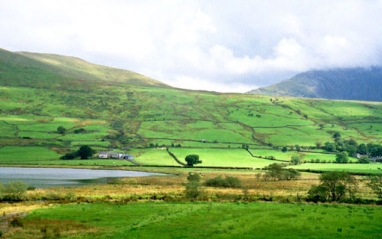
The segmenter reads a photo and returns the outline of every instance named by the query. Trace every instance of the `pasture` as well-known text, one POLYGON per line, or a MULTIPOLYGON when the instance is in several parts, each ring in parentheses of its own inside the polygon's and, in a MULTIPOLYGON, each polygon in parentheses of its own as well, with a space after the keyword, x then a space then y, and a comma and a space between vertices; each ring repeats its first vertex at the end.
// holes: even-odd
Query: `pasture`
POLYGON ((369 206, 324 205, 306 204, 285 204, 260 202, 256 203, 216 203, 201 202, 197 203, 155 202, 138 202, 118 205, 107 203, 56 205, 50 208, 34 210, 31 214, 22 220, 24 226, 18 230, 17 235, 21 237, 39 236, 43 234, 58 235, 73 238, 159 238, 255 238, 380 238, 381 232, 382 208, 369 206), (45 225, 46 231, 41 231, 41 225, 45 225))

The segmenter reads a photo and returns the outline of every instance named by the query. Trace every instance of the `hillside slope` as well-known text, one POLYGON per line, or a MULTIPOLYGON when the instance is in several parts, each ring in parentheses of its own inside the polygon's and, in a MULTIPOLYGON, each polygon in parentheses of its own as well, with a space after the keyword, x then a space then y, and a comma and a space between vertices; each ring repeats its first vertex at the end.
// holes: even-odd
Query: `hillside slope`
POLYGON ((251 94, 259 94, 273 96, 288 96, 297 97, 320 98, 330 99, 353 100, 376 101, 382 101, 382 67, 373 67, 369 69, 357 68, 345 69, 319 70, 311 71, 299 74, 290 79, 271 86, 265 87, 250 91, 251 94))
MULTIPOLYGON (((83 160, 69 162, 58 159, 60 155, 76 150, 83 145, 88 145, 98 150, 108 150, 112 149, 130 152, 138 157, 137 162, 150 164, 173 165, 174 161, 165 150, 159 149, 168 147, 181 159, 186 155, 200 153, 206 166, 226 166, 259 168, 273 162, 265 157, 274 157, 288 161, 296 151, 292 149, 297 145, 307 148, 333 140, 333 132, 340 132, 344 140, 353 139, 360 143, 382 143, 382 102, 356 102, 278 97, 244 94, 226 94, 213 92, 185 90, 145 84, 140 81, 136 84, 123 78, 105 78, 106 69, 72 58, 50 55, 22 53, 18 54, 2 51, 0 69, 0 163, 11 164, 18 162, 29 164, 38 164, 42 163, 62 165, 66 164, 85 165, 83 160), (255 159, 242 149, 247 145, 251 149, 255 159), (288 153, 281 152, 280 148, 288 146, 288 153), (61 126, 65 128, 65 134, 57 131, 61 126)), ((302 152, 298 153, 306 160, 319 160, 333 161, 336 155, 324 154, 320 150, 313 152, 302 152)), ((92 165, 102 163, 109 166, 115 162, 87 161, 92 165)))
POLYGON ((15 53, 0 49, 0 81, 1 85, 24 86, 48 88, 55 87, 66 87, 72 84, 75 86, 79 84, 89 84, 101 81, 105 84, 121 83, 131 85, 167 87, 169 87, 163 83, 131 71, 123 70, 89 63, 79 58, 64 56, 49 54, 32 53, 24 52, 15 53))

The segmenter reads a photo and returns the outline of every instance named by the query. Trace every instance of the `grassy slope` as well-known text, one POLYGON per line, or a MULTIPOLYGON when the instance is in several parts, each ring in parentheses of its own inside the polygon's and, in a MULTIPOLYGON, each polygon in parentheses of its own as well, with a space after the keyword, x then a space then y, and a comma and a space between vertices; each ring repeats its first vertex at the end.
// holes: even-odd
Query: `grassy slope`
MULTIPOLYGON (((75 58, 44 54, 14 53, 0 50, 0 146, 32 146, 54 150, 61 155, 67 151, 77 149, 80 145, 88 144, 100 150, 112 147, 120 148, 145 146, 150 143, 168 146, 180 144, 184 147, 195 148, 189 151, 197 154, 200 148, 223 148, 232 150, 240 148, 242 144, 249 144, 251 149, 255 149, 262 153, 255 156, 268 156, 272 155, 288 161, 292 154, 282 154, 268 146, 293 146, 297 144, 311 147, 317 142, 332 141, 332 131, 340 131, 345 139, 353 138, 360 142, 381 143, 382 104, 373 102, 355 102, 303 99, 236 94, 220 94, 211 92, 193 91, 151 86, 161 84, 133 73, 94 65, 75 58), (66 135, 60 135, 54 132, 61 125, 68 129, 66 135), (85 133, 75 134, 74 129, 86 129, 85 133), (201 143, 202 138, 208 142, 201 143)), ((332 161, 334 156, 306 153, 306 159, 318 159, 332 161)), ((228 158, 220 161, 205 161, 211 165, 218 166, 236 166, 228 158)), ((174 165, 165 153, 158 157, 158 163, 162 165, 174 165)), ((252 160, 241 158, 239 166, 253 166, 252 160)), ((145 163, 154 162, 149 153, 140 159, 145 163)), ((232 155, 225 150, 213 152, 219 155, 232 155)), ((149 151, 141 150, 140 155, 149 151)))

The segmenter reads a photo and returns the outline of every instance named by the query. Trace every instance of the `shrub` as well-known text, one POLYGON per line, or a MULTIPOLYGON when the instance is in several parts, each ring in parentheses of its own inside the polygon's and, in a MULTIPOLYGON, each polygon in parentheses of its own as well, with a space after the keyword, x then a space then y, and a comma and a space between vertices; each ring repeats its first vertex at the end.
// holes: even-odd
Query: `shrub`
POLYGON ((370 158, 367 156, 362 156, 358 161, 359 163, 364 164, 369 164, 370 162, 370 158))
POLYGON ((187 180, 191 182, 200 182, 201 180, 201 175, 198 173, 194 173, 190 172, 187 177, 187 180))
POLYGON ((300 156, 296 155, 295 155, 291 157, 291 162, 293 165, 297 165, 301 163, 301 159, 300 156))
POLYGON ((28 186, 27 189, 28 191, 32 191, 36 189, 36 187, 32 186, 28 186))
POLYGON ((233 188, 240 188, 242 187, 242 183, 241 180, 235 177, 227 176, 224 178, 220 177, 222 176, 216 176, 218 177, 211 178, 206 180, 204 184, 205 186, 214 187, 233 188))
POLYGON ((79 156, 77 151, 75 152, 68 153, 61 157, 60 158, 60 159, 65 160, 69 160, 77 158, 79 156))
POLYGON ((7 184, 3 185, 0 186, 1 194, 3 195, 3 199, 11 201, 18 201, 22 200, 23 197, 27 190, 28 185, 21 181, 15 181, 13 182, 8 182, 7 184))
POLYGON ((59 126, 57 129, 57 133, 64 135, 66 133, 66 129, 62 126, 59 126))

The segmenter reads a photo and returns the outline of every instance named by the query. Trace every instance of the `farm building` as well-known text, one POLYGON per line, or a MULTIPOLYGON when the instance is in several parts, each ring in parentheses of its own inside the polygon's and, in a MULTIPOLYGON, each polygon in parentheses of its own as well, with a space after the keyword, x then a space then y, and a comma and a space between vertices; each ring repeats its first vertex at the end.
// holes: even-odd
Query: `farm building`
POLYGON ((106 159, 127 159, 129 160, 134 159, 134 156, 127 154, 120 153, 114 152, 100 151, 99 154, 99 158, 106 159))

